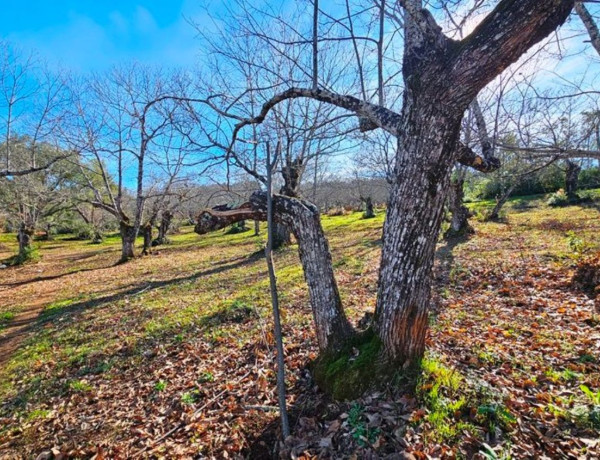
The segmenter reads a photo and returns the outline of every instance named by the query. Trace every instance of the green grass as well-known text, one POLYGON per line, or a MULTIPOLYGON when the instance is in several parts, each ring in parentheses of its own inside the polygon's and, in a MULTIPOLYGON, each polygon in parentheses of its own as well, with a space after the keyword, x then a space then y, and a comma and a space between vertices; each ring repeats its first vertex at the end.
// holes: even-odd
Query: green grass
POLYGON ((7 327, 15 317, 15 313, 11 311, 7 311, 3 312, 0 312, 0 330, 1 330, 7 327))
MULTIPOLYGON (((186 388, 178 387, 173 376, 167 373, 145 374, 144 370, 151 365, 155 353, 177 350, 181 354, 168 357, 174 368, 195 357, 187 348, 201 345, 207 357, 235 355, 242 360, 272 346, 268 339, 272 326, 266 263, 263 254, 265 236, 264 225, 258 238, 251 232, 229 235, 221 231, 199 237, 185 226, 180 234, 171 236, 172 244, 157 248, 158 255, 137 259, 120 266, 112 266, 120 254, 118 235, 109 235, 101 245, 63 239, 40 243, 45 273, 34 272, 22 276, 62 275, 48 284, 51 293, 38 320, 31 326, 31 333, 0 372, 0 399, 7 402, 3 415, 15 410, 38 415, 33 419, 45 417, 48 402, 66 393, 91 397, 102 382, 108 382, 131 371, 140 381, 147 380, 146 388, 152 398, 166 398, 184 406, 192 406, 199 400, 195 388, 206 389, 226 379, 231 369, 203 368, 204 354, 192 370, 185 369, 186 388)), ((510 201, 507 223, 476 223, 477 235, 454 250, 455 259, 444 298, 448 306, 444 316, 437 319, 431 333, 446 336, 454 329, 464 327, 463 335, 476 325, 496 327, 507 342, 521 337, 524 326, 516 319, 494 321, 490 312, 496 306, 483 300, 462 309, 454 290, 480 277, 496 289, 499 277, 510 270, 513 260, 527 256, 563 267, 573 263, 574 237, 593 249, 598 247, 597 229, 590 218, 590 209, 579 206, 551 209, 538 197, 510 201), (473 268, 473 259, 485 267, 485 275, 473 268), (527 210, 514 209, 525 202, 538 206, 527 210)), ((427 412, 419 422, 430 442, 454 442, 466 431, 480 437, 497 426, 510 431, 512 413, 501 396, 478 388, 471 376, 449 364, 445 356, 429 354, 422 364, 423 375, 417 393, 427 412)), ((321 216, 332 250, 333 262, 347 314, 354 321, 373 309, 376 292, 383 212, 366 221, 359 212, 334 217, 321 216)), ((307 291, 295 244, 276 252, 275 261, 286 342, 290 347, 290 360, 297 368, 315 357, 316 349, 307 291)), ((379 343, 367 342, 358 345, 358 357, 339 356, 325 369, 329 377, 364 368, 379 351, 379 343)), ((495 368, 506 362, 517 367, 519 361, 491 342, 483 342, 469 349, 477 368, 495 368)), ((12 304, 1 307, 0 327, 37 295, 34 289, 43 286, 41 281, 15 289, 12 304)), ((351 426, 352 440, 361 445, 373 444, 380 434, 370 426, 360 406, 354 410, 351 426)), ((573 390, 586 381, 585 369, 570 370, 559 364, 547 377, 573 390)), ((564 351, 582 366, 596 364, 595 357, 579 348, 564 351)), ((545 329, 535 335, 539 343, 567 342, 565 335, 545 329)), ((501 302, 519 302, 519 294, 509 287, 501 302)), ((0 234, 0 239, 11 251, 16 246, 11 235, 0 234)), ((579 391, 572 404, 585 403, 585 395, 579 391)), ((541 317, 536 319, 542 327, 550 319, 541 317)))

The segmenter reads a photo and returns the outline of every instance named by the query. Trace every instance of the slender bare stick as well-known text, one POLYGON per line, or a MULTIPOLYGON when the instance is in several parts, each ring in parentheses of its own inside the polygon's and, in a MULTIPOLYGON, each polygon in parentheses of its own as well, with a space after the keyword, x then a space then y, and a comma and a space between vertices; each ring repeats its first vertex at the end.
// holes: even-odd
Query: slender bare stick
POLYGON ((277 386, 283 439, 286 439, 290 434, 289 424, 286 403, 285 372, 285 366, 279 305, 275 272, 272 255, 272 251, 274 240, 273 206, 272 193, 272 177, 279 158, 279 152, 280 148, 278 143, 274 157, 272 159, 270 145, 268 141, 266 145, 267 167, 267 217, 268 237, 265 252, 268 268, 274 323, 275 335, 277 354, 277 386))

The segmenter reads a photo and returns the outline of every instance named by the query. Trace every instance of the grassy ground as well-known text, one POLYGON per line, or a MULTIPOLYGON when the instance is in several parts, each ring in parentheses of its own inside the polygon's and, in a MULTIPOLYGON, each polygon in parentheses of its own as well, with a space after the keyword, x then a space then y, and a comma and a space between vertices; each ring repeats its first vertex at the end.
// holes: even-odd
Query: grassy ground
MULTIPOLYGON (((40 261, 22 267, 0 269, 0 363, 0 456, 31 457, 54 447, 73 457, 86 458, 99 453, 112 457, 152 456, 181 457, 199 454, 216 457, 246 455, 261 459, 271 451, 277 423, 273 342, 263 235, 215 233, 200 237, 187 228, 152 255, 118 266, 119 243, 115 237, 100 245, 62 239, 40 243, 40 261)), ((568 287, 578 250, 600 246, 598 212, 594 207, 547 208, 539 199, 509 203, 507 220, 502 223, 474 223, 477 233, 470 240, 440 245, 435 308, 428 339, 429 350, 416 394, 378 393, 353 402, 332 404, 313 389, 304 368, 316 352, 306 289, 295 246, 279 251, 276 261, 282 306, 294 435, 284 446, 285 452, 337 458, 353 455, 373 458, 406 449, 418 457, 468 456, 494 448, 493 458, 523 458, 544 453, 552 458, 569 455, 595 455, 598 451, 595 401, 579 387, 600 391, 599 330, 592 317, 593 301, 568 287)), ((368 221, 357 214, 323 218, 344 303, 353 322, 374 308, 382 215, 368 221)), ((14 235, 0 235, 0 260, 15 251, 14 235)))

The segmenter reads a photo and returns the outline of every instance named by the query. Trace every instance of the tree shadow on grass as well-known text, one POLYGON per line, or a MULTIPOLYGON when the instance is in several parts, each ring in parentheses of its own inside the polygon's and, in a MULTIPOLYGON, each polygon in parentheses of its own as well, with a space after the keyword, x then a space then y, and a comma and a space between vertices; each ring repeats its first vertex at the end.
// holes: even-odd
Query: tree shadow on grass
MULTIPOLYGON (((54 308, 50 311, 42 312, 38 315, 21 321, 18 328, 0 338, 0 346, 20 336, 26 336, 30 333, 41 328, 48 323, 59 321, 63 324, 67 317, 85 310, 96 309, 142 293, 166 287, 194 281, 200 278, 214 275, 245 266, 251 264, 264 257, 264 251, 258 251, 242 258, 237 258, 209 269, 194 273, 190 275, 171 279, 136 284, 125 290, 99 298, 70 303, 60 307, 54 308)), ((0 363, 6 361, 9 357, 0 355, 0 363)))

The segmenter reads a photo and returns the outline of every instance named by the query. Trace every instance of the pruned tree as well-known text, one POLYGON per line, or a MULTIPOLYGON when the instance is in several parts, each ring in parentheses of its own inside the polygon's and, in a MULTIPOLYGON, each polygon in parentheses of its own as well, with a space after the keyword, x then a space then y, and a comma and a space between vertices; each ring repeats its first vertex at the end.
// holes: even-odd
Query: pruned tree
MULTIPOLYGON (((383 245, 376 306, 373 326, 381 347, 381 363, 388 363, 381 369, 398 369, 417 364, 423 355, 428 318, 431 272, 436 242, 449 189, 451 171, 456 161, 486 172, 497 167, 497 161, 484 158, 458 140, 464 113, 478 93, 504 70, 563 23, 573 8, 572 0, 532 1, 501 0, 470 34, 460 41, 446 36, 430 12, 416 0, 398 2, 404 21, 402 76, 403 90, 401 110, 397 110, 348 94, 318 85, 299 86, 290 81, 287 88, 273 94, 253 116, 238 121, 232 131, 231 152, 247 128, 265 121, 274 107, 290 99, 309 98, 349 111, 358 117, 363 131, 375 127, 386 131, 398 140, 394 174, 383 233, 383 245)), ((307 202, 279 195, 273 198, 278 220, 290 223, 298 241, 300 254, 309 288, 319 343, 322 350, 340 349, 354 334, 344 314, 337 290, 327 243, 321 229, 317 210, 307 202)), ((240 214, 260 216, 264 208, 263 194, 256 193, 240 214)), ((198 224, 203 229, 218 227, 219 216, 206 213, 198 224)))
POLYGON ((82 154, 95 168, 82 168, 81 172, 87 186, 92 192, 91 204, 112 214, 118 220, 122 241, 121 260, 125 261, 135 256, 134 245, 141 228, 155 223, 147 220, 146 204, 149 198, 169 193, 173 186, 178 184, 187 168, 196 166, 204 161, 202 149, 193 143, 195 126, 189 123, 188 112, 177 95, 186 93, 187 79, 180 75, 167 73, 138 65, 132 65, 127 67, 119 67, 80 82, 77 91, 79 95, 70 117, 71 124, 65 136, 71 146, 82 154))

